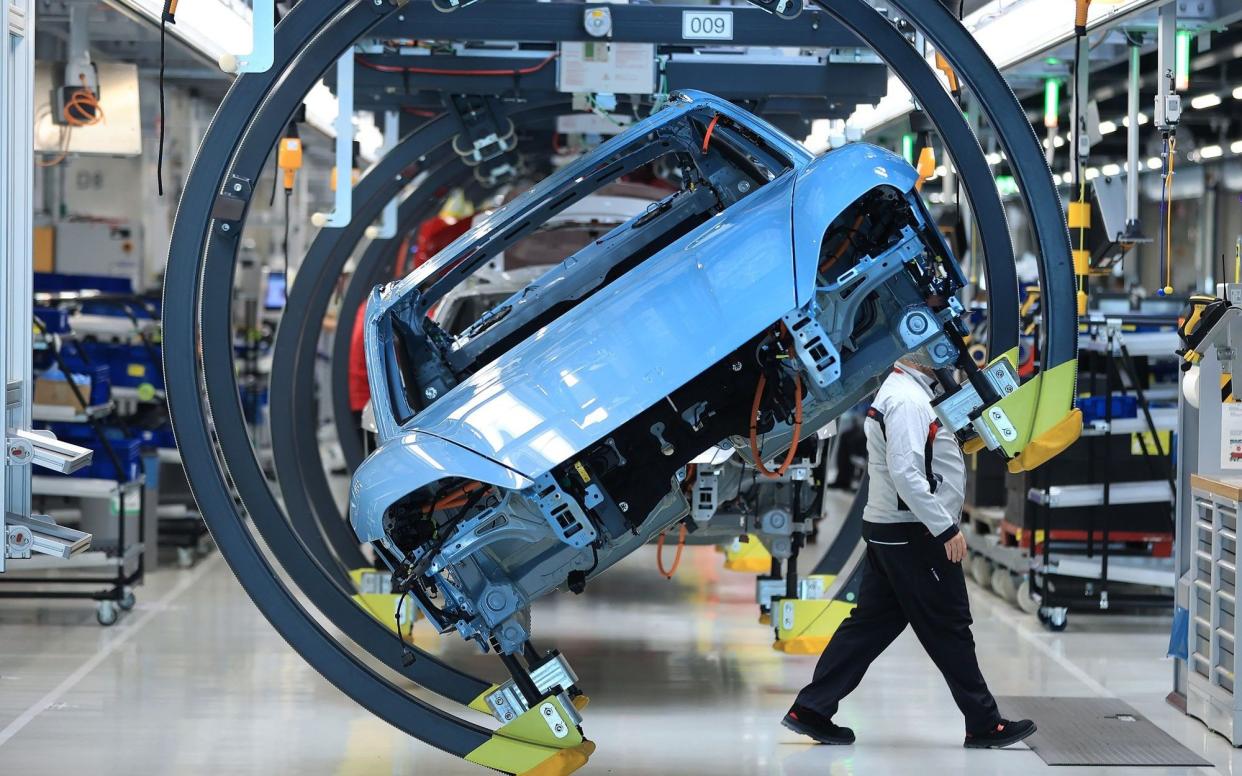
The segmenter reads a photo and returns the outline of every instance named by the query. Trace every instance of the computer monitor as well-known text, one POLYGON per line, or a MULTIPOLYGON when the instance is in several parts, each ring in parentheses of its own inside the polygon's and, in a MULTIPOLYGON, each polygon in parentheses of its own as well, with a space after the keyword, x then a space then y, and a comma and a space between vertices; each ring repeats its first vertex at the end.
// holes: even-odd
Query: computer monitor
POLYGON ((263 304, 265 310, 282 310, 286 304, 287 294, 286 273, 273 271, 267 274, 264 287, 263 304))

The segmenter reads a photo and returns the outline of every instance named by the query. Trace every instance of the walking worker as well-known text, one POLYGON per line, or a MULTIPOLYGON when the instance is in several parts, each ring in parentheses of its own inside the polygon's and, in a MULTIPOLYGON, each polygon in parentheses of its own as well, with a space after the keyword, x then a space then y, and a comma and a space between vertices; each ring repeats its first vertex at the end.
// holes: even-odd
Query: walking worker
POLYGON ((1031 720, 1009 721, 1002 718, 979 667, 970 628, 972 621, 961 561, 967 556, 967 544, 958 527, 965 491, 965 460, 953 434, 942 428, 930 404, 937 388, 935 373, 921 350, 900 360, 877 393, 865 421, 870 485, 862 523, 866 550, 857 607, 834 634, 818 662, 811 682, 800 692, 782 725, 823 744, 852 745, 855 733, 831 721, 843 699, 857 687, 871 664, 909 624, 947 683, 957 705, 965 719, 966 748, 1001 748, 1025 739, 1037 729, 1031 720))

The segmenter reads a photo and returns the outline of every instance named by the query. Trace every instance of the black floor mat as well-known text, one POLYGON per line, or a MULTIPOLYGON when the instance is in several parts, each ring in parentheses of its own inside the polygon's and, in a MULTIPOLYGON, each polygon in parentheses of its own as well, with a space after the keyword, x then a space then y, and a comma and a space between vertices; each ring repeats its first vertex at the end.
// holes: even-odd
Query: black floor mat
POLYGON ((1118 699, 1092 698, 1004 697, 997 699, 1003 715, 1010 719, 1032 718, 1039 730, 1025 741, 1048 765, 1106 766, 1213 766, 1209 762, 1179 743, 1124 702, 1118 699))

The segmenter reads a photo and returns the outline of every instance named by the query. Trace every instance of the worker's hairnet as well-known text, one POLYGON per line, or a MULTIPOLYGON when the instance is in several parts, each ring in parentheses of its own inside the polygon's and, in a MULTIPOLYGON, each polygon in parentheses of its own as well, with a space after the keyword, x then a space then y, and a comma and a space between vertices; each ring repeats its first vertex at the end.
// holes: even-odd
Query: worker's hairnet
POLYGON ((906 363, 910 365, 930 370, 935 369, 937 366, 928 353, 925 348, 921 347, 904 355, 899 361, 906 363))

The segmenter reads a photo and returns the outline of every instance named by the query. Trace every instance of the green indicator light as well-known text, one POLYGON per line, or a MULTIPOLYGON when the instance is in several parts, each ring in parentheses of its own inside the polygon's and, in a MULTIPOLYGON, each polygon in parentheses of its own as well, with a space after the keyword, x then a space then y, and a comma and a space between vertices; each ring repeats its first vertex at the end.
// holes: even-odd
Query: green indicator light
POLYGON ((1011 175, 997 175, 995 179, 999 194, 1003 197, 1012 196, 1018 194, 1018 188, 1015 177, 1011 175))
POLYGON ((914 165, 914 153, 916 136, 912 133, 907 133, 902 136, 902 155, 909 164, 914 165))
POLYGON ((1060 83, 1058 79, 1050 78, 1045 80, 1044 119, 1044 126, 1052 130, 1059 125, 1060 102, 1060 83))
POLYGON ((1175 61, 1176 81, 1176 89, 1183 92, 1189 88, 1190 78, 1190 65, 1191 55, 1192 33, 1187 30, 1179 30, 1176 37, 1175 61))

